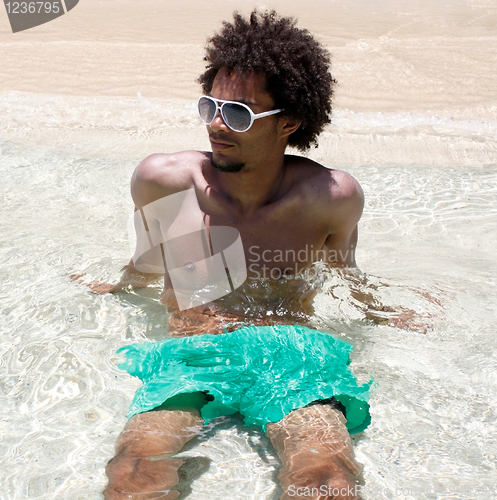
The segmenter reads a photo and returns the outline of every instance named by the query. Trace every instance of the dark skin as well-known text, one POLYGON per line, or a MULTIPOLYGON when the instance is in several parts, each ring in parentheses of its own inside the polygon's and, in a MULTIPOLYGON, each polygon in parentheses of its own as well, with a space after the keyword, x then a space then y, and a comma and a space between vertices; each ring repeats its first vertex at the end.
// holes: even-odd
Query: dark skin
MULTIPOLYGON (((299 122, 280 114, 255 120, 249 131, 241 133, 230 131, 219 114, 207 128, 213 153, 190 151, 169 155, 157 154, 147 157, 137 168, 132 178, 131 192, 137 210, 170 195, 194 188, 201 213, 192 212, 179 226, 183 229, 191 222, 193 227, 200 217, 207 226, 229 226, 239 230, 248 262, 254 264, 249 271, 249 280, 264 268, 279 277, 303 270, 315 260, 312 254, 302 258, 280 257, 279 251, 293 250, 296 254, 306 248, 322 251, 321 257, 334 266, 344 268, 355 267, 354 251, 357 241, 357 225, 363 210, 363 194, 358 182, 345 172, 328 169, 306 158, 285 155, 289 135, 299 127, 299 122), (235 173, 225 171, 241 164, 244 168, 235 173)), ((109 482, 104 498, 113 500, 158 498, 173 499, 179 495, 173 488, 178 480, 177 471, 182 462, 166 456, 176 453, 201 430, 203 420, 195 408, 171 408, 137 415, 129 421, 118 441, 116 455, 107 468, 109 482), (150 458, 159 456, 167 458, 156 460, 150 458)), ((355 461, 344 419, 338 411, 328 406, 315 405, 308 408, 294 410, 281 421, 267 426, 267 432, 282 462, 280 477, 284 491, 282 499, 297 498, 296 488, 328 486, 344 491, 355 485, 360 468, 355 461)), ((252 74, 245 78, 221 69, 215 79, 211 94, 213 98, 247 103, 255 113, 274 109, 273 99, 265 90, 264 75, 252 74)), ((215 304, 178 312, 166 270, 164 300, 178 321, 177 335, 213 333, 217 325, 234 318, 228 306, 225 313, 215 304), (181 315, 193 318, 191 331, 181 331, 181 315)), ((140 273, 130 261, 118 285, 92 284, 93 290, 100 293, 120 291, 127 286, 143 287, 163 276, 140 273)), ((192 257, 181 253, 174 256, 178 267, 187 264, 192 257)), ((348 494, 318 497, 353 500, 359 497, 348 494)), ((298 302, 303 309, 312 309, 310 301, 298 302)), ((282 284, 281 295, 288 295, 289 289, 282 284)), ((175 232, 174 223, 169 230, 175 232)))
MULTIPOLYGON (((274 255, 275 251, 283 249, 303 250, 306 246, 331 251, 338 258, 331 263, 340 267, 355 266, 354 251, 357 241, 357 225, 363 210, 363 194, 358 182, 345 172, 328 169, 308 159, 284 154, 289 136, 298 127, 297 123, 286 117, 271 116, 256 121, 247 132, 237 133, 230 130, 218 115, 208 128, 213 153, 185 152, 169 155, 159 154, 148 157, 139 165, 132 178, 131 191, 137 210, 152 202, 180 191, 194 187, 207 226, 232 226, 240 232, 245 250, 254 246, 267 251, 266 255, 274 255), (243 170, 235 174, 222 172, 212 166, 213 162, 221 167, 240 162, 244 164, 243 170)), ((264 80, 261 76, 242 79, 233 73, 230 77, 221 72, 216 79, 211 93, 215 98, 255 103, 251 107, 256 114, 271 108, 274 102, 264 89, 264 80)), ((294 262, 274 262, 265 258, 269 267, 284 270, 294 262)), ((313 260, 299 262, 299 268, 308 267, 313 260)))
MULTIPOLYGON (((137 211, 151 203, 187 189, 194 188, 201 214, 192 213, 181 225, 196 224, 200 217, 207 226, 229 226, 239 230, 246 255, 249 277, 271 277, 277 279, 285 275, 295 275, 317 260, 325 260, 332 266, 344 268, 355 267, 355 249, 357 242, 357 227, 364 205, 363 192, 356 180, 345 172, 326 168, 306 158, 284 154, 289 136, 300 125, 287 117, 276 115, 257 120, 247 132, 237 133, 230 130, 218 115, 207 129, 212 146, 212 153, 189 151, 167 155, 155 154, 148 157, 136 168, 131 181, 131 192, 137 211), (239 162, 245 166, 239 173, 226 173, 218 170, 239 162)), ((221 71, 215 81, 211 94, 215 98, 247 102, 256 114, 273 108, 273 100, 264 88, 264 79, 260 74, 247 79, 221 71)), ((144 286, 162 278, 162 274, 153 275, 137 272, 131 260, 118 284, 92 283, 90 288, 97 293, 116 292, 130 285, 136 288, 144 286)), ((164 300, 172 313, 177 309, 167 271, 164 280, 164 300)), ((177 268, 194 259, 190 254, 178 255, 177 268)), ((189 318, 196 313, 206 313, 206 307, 184 312, 189 318)), ((213 332, 212 313, 208 324, 213 332)), ((313 312, 309 302, 305 312, 313 312)), ((288 295, 288 289, 282 288, 281 294, 288 295)), ((178 316, 171 318, 178 323, 178 316)))

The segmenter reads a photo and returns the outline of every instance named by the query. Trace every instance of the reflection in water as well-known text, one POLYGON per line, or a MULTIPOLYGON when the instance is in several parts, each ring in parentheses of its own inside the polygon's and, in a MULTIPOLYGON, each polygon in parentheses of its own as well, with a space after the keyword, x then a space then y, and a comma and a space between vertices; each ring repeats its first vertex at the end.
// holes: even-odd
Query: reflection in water
POLYGON ((282 279, 248 279, 246 283, 231 293, 211 303, 180 312, 176 311, 174 296, 171 292, 163 292, 162 302, 168 306, 168 310, 172 313, 169 319, 168 331, 170 336, 182 336, 209 333, 215 334, 233 330, 246 324, 260 326, 275 324, 296 324, 311 326, 315 315, 313 302, 317 294, 321 294, 321 300, 325 300, 328 310, 333 312, 333 317, 336 321, 345 315, 345 319, 370 320, 377 324, 387 325, 425 333, 431 327, 430 318, 440 315, 443 308, 443 300, 438 289, 429 290, 407 285, 400 285, 390 280, 382 279, 363 273, 357 269, 342 269, 332 268, 323 262, 317 262, 298 276, 287 276, 282 279))
POLYGON ((298 324, 305 325, 309 324, 313 311, 312 301, 321 283, 320 279, 306 279, 291 276, 278 280, 269 278, 253 280, 249 279, 233 292, 211 303, 180 312, 176 310, 173 293, 164 291, 161 301, 166 304, 171 314, 169 321, 168 331, 171 336, 180 336, 207 333, 215 334, 233 330, 245 324, 259 326, 278 324, 298 324))
MULTIPOLYGON (((322 263, 316 263, 299 277, 288 276, 284 279, 249 281, 234 294, 226 296, 214 303, 184 311, 175 311, 171 293, 162 294, 162 301, 172 308, 169 324, 171 336, 184 336, 231 331, 244 324, 261 325, 304 322, 310 323, 312 318, 312 301, 318 292, 339 303, 346 300, 361 313, 363 319, 379 321, 400 320, 406 311, 398 306, 384 305, 376 295, 381 288, 389 288, 386 283, 371 278, 357 270, 335 270, 322 263), (348 298, 339 298, 336 291, 340 288, 348 289, 348 298), (380 316, 381 312, 392 316, 380 316)), ((322 403, 292 411, 278 423, 268 424, 267 433, 283 465, 279 475, 283 493, 281 498, 358 499, 357 478, 361 469, 355 458, 344 416, 337 407, 322 403)), ((173 456, 189 441, 199 433, 202 421, 199 417, 200 406, 189 398, 174 406, 169 405, 132 417, 118 441, 117 453, 108 466, 109 483, 105 497, 110 500, 119 500, 128 494, 140 499, 159 492, 167 499, 175 499, 179 493, 174 489, 178 481, 178 468, 184 463, 173 456), (160 478, 153 478, 154 474, 160 474, 160 478), (166 433, 161 434, 162 425, 166 433)))

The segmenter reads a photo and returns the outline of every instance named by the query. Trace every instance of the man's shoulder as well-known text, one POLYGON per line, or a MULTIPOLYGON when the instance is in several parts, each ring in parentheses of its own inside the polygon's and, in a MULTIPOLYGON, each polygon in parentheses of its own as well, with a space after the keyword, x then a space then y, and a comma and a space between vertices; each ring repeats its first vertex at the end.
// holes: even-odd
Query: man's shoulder
POLYGON ((350 174, 345 171, 326 167, 314 161, 307 158, 295 156, 289 156, 288 159, 295 170, 295 184, 300 187, 305 194, 316 200, 321 200, 324 202, 337 202, 351 198, 359 200, 363 200, 363 191, 358 181, 350 174))
POLYGON ((302 205, 315 221, 320 221, 327 226, 330 233, 350 232, 357 224, 362 214, 364 206, 364 196, 361 186, 353 176, 343 170, 331 169, 306 158, 294 157, 296 171, 294 181, 296 191, 299 195, 302 205))
POLYGON ((199 167, 208 159, 206 153, 198 151, 182 151, 174 153, 157 153, 147 156, 137 167, 133 175, 134 179, 145 181, 150 181, 161 182, 169 178, 181 180, 182 179, 186 180, 193 172, 198 171, 199 167))
POLYGON ((208 159, 207 154, 199 151, 184 151, 180 152, 167 154, 163 153, 157 153, 147 156, 136 168, 132 176, 131 183, 131 192, 136 205, 142 206, 162 197, 167 196, 194 187, 196 177, 200 171, 202 166, 208 159))

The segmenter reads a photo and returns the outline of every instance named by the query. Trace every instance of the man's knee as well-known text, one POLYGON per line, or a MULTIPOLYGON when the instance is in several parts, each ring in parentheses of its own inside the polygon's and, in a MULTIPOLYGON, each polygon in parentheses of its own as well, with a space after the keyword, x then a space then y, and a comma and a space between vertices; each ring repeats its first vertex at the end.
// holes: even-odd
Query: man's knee
POLYGON ((112 483, 120 483, 133 475, 135 467, 136 458, 131 457, 122 453, 112 458, 107 464, 106 469, 106 474, 109 479, 109 485, 112 483))

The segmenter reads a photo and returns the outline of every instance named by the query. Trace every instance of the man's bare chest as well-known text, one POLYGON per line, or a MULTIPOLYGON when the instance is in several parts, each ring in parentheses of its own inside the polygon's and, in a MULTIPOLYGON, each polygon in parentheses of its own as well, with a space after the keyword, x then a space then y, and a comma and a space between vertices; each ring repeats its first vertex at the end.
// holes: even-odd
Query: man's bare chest
POLYGON ((233 246, 238 254, 243 253, 246 263, 246 268, 254 271, 260 269, 266 270, 279 269, 281 274, 295 274, 312 263, 322 259, 321 253, 330 229, 323 225, 315 215, 296 203, 283 203, 268 207, 247 215, 206 203, 202 199, 198 200, 192 190, 173 214, 167 207, 160 207, 156 215, 160 229, 167 268, 190 268, 192 263, 204 261, 212 256, 233 246))
POLYGON ((209 227, 229 226, 234 228, 239 232, 244 251, 248 269, 252 271, 259 271, 265 274, 273 269, 278 269, 283 274, 295 274, 319 259, 328 234, 326 229, 303 215, 299 217, 295 214, 281 215, 276 218, 270 215, 266 217, 262 215, 258 217, 242 220, 228 216, 220 217, 211 217, 207 218, 209 227))

